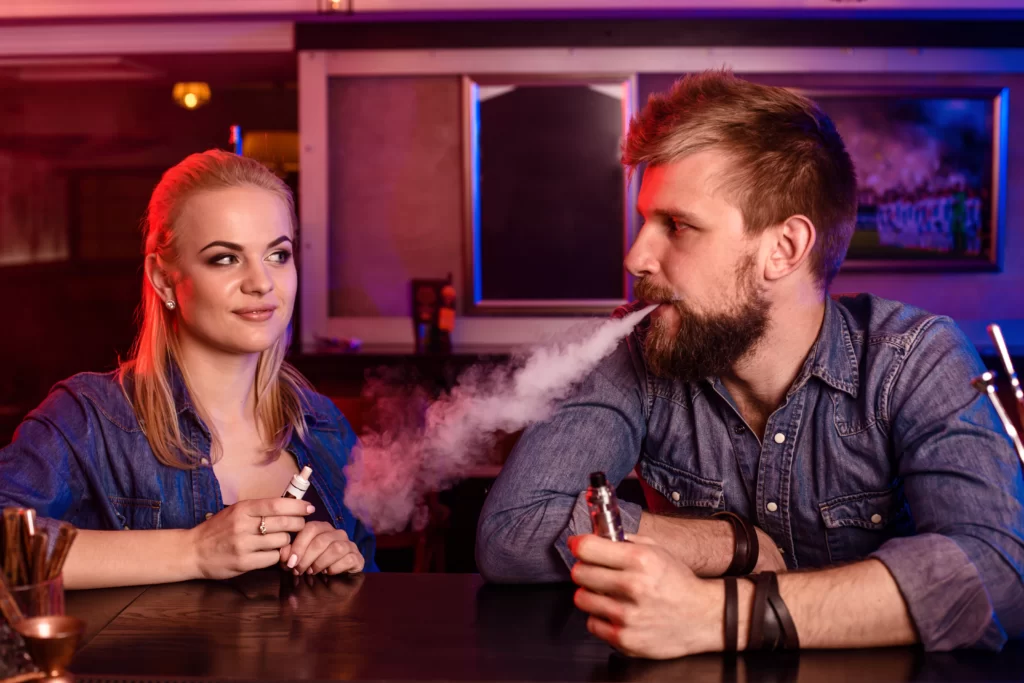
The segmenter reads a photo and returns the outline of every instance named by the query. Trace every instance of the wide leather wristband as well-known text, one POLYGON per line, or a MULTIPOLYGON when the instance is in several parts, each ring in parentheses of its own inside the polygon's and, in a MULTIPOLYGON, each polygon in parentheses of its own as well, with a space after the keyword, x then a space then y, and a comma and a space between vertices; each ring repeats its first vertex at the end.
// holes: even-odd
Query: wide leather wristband
POLYGON ((799 637, 793 619, 779 592, 777 576, 774 572, 764 572, 769 576, 767 597, 769 609, 777 619, 781 632, 780 646, 786 649, 795 650, 800 648, 799 637))
POLYGON ((752 573, 757 564, 759 553, 759 544, 756 529, 748 520, 732 512, 724 511, 713 514, 712 518, 724 519, 730 523, 733 529, 735 540, 733 558, 723 576, 745 576, 752 573))

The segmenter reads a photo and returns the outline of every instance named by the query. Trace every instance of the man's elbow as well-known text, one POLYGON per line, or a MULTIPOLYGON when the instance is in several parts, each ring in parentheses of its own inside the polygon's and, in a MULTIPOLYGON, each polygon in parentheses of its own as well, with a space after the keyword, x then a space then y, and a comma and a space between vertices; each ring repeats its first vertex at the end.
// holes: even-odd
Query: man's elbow
POLYGON ((549 539, 540 534, 522 532, 522 518, 511 519, 507 513, 483 516, 478 526, 475 555, 478 570, 485 580, 494 583, 535 583, 559 581, 568 579, 568 571, 552 547, 553 539, 549 539))

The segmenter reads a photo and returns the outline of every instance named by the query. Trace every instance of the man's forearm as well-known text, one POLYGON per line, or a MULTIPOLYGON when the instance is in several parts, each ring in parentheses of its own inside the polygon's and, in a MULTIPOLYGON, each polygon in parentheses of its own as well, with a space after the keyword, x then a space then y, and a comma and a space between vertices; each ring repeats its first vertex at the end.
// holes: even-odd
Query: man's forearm
MULTIPOLYGON (((779 576, 779 591, 791 614, 799 636, 801 648, 860 648, 905 645, 916 643, 918 638, 905 603, 894 579, 882 562, 872 559, 846 566, 815 571, 789 573, 779 576)), ((748 635, 754 588, 750 586, 739 592, 739 647, 745 649, 748 635)))
MULTIPOLYGON (((643 512, 640 519, 639 534, 650 537, 666 548, 680 561, 700 577, 717 577, 723 575, 731 563, 735 548, 735 538, 732 525, 723 519, 700 519, 664 516, 643 512)), ((767 552, 770 547, 773 551, 775 547, 769 536, 758 528, 759 545, 761 549, 755 571, 771 570, 784 571, 784 567, 776 552, 767 552)))

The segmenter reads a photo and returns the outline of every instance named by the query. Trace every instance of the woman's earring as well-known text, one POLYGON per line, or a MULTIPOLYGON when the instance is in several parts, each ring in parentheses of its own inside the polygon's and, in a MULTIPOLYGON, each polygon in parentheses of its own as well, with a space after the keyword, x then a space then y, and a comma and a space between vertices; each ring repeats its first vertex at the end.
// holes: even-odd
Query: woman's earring
POLYGON ((175 310, 176 306, 176 302, 173 300, 167 300, 165 303, 166 308, 171 311, 175 310))

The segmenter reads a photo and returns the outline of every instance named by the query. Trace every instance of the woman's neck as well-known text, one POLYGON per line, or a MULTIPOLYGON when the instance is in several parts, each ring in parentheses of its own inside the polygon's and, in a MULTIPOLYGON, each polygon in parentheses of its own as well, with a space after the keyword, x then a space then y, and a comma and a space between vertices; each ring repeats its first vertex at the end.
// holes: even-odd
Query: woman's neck
POLYGON ((254 384, 259 354, 234 354, 217 351, 193 339, 182 336, 179 340, 180 356, 179 361, 188 377, 193 402, 197 403, 216 425, 232 424, 255 420, 255 395, 254 384))

